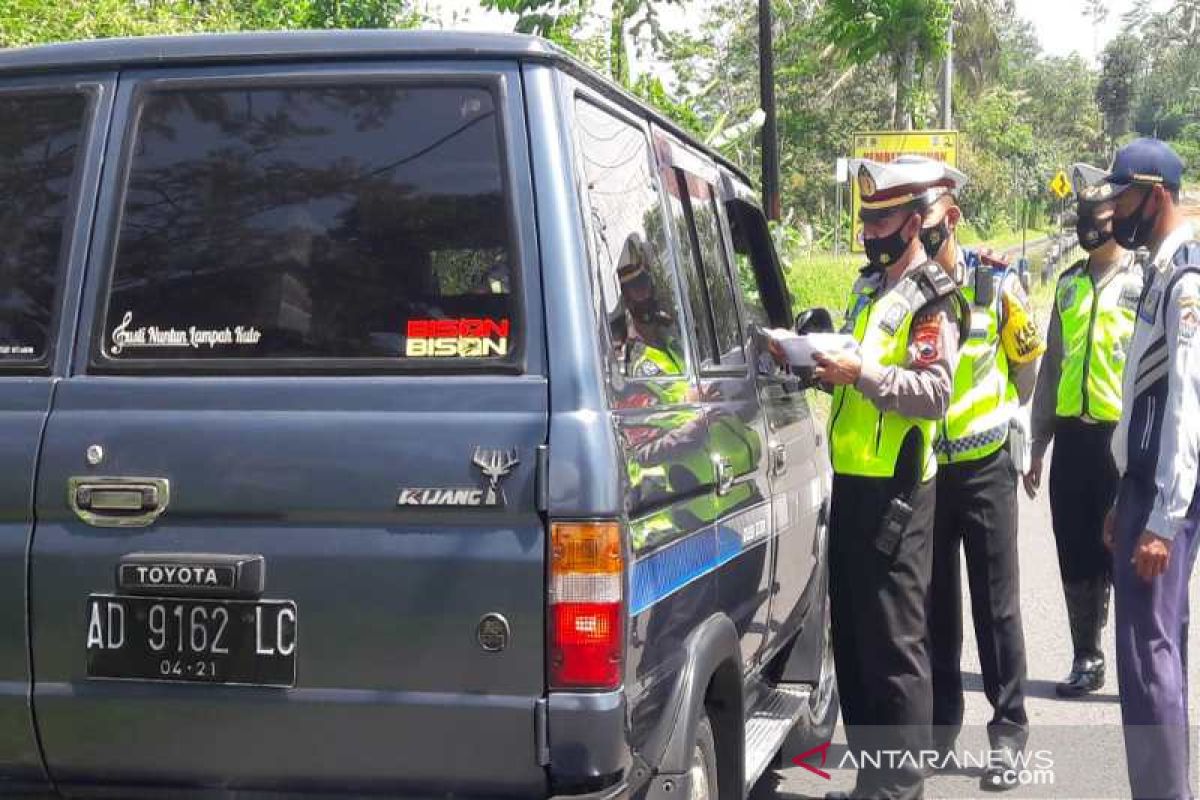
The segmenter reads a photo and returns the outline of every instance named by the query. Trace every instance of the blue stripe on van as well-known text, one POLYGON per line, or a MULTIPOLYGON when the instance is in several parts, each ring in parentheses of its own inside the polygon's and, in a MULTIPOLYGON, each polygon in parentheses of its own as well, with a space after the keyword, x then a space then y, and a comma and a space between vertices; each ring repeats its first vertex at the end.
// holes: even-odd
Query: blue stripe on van
POLYGON ((743 550, 743 542, 740 533, 731 527, 718 525, 696 533, 635 562, 632 568, 632 594, 630 608, 631 615, 636 615, 698 578, 716 569, 740 555, 743 550))

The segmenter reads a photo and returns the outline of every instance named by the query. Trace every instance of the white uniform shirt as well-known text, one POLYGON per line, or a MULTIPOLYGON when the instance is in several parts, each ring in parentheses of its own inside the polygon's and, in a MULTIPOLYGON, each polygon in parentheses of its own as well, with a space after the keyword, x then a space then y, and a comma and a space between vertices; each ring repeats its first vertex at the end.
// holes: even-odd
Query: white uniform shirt
POLYGON ((1191 224, 1184 224, 1175 229, 1159 247, 1145 276, 1147 281, 1123 378, 1122 416, 1112 439, 1112 450, 1119 471, 1124 477, 1130 469, 1130 429, 1135 412, 1143 416, 1136 428, 1138 441, 1133 442, 1138 454, 1158 454, 1153 467, 1155 497, 1146 528, 1164 538, 1173 539, 1183 523, 1196 489, 1200 452, 1200 274, 1186 274, 1176 281, 1169 298, 1162 296, 1179 268, 1174 262, 1177 251, 1194 236, 1191 224), (1165 397, 1149 396, 1162 393, 1162 378, 1166 378, 1165 397))

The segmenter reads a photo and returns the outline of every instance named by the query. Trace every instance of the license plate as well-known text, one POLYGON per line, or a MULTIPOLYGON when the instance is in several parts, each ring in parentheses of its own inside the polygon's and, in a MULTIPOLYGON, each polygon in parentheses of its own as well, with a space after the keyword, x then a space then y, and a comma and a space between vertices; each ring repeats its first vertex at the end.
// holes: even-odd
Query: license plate
POLYGON ((87 674, 89 678, 294 687, 297 634, 296 605, 290 601, 257 601, 209 600, 103 595, 92 595, 88 597, 86 625, 87 674))

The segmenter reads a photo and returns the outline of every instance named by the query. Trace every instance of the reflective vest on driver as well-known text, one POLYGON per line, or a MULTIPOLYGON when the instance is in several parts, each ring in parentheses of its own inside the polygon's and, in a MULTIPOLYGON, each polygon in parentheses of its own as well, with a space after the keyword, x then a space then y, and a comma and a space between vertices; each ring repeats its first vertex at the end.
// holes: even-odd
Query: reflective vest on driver
MULTIPOLYGON (((1018 404, 1015 388, 1009 380, 1009 365, 1000 337, 1002 292, 1001 288, 1002 272, 996 275, 994 301, 984 306, 977 305, 973 270, 968 273, 961 289, 970 306, 970 328, 967 338, 960 346, 952 396, 946 419, 938 425, 938 439, 935 447, 939 464, 979 460, 1000 450, 1007 442, 1012 414, 1018 404)), ((974 269, 987 268, 976 265, 974 269)))
POLYGON ((1065 418, 1082 417, 1104 422, 1117 422, 1121 414, 1122 379, 1126 355, 1135 325, 1137 309, 1142 287, 1141 268, 1129 264, 1115 269, 1101 285, 1097 286, 1085 260, 1081 261, 1064 273, 1057 286, 1056 301, 1061 324, 1062 362, 1057 394, 1056 416, 1065 418))
MULTIPOLYGON (((894 477, 897 461, 906 438, 914 429, 920 436, 921 481, 929 480, 936 472, 936 460, 932 454, 937 422, 903 416, 893 411, 883 412, 854 386, 839 386, 834 389, 829 438, 834 472, 841 475, 883 478, 894 477)), ((843 332, 851 333, 858 342, 863 360, 875 362, 883 366, 903 366, 907 363, 910 332, 915 315, 928 301, 918 296, 907 298, 901 288, 911 278, 907 276, 897 286, 878 294, 874 286, 861 282, 855 287, 843 332)))

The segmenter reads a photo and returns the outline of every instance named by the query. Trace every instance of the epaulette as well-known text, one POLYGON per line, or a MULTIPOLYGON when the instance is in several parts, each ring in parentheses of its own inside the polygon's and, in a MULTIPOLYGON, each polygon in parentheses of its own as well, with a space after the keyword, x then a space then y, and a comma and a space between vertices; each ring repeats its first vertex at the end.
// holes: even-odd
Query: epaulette
POLYGON ((908 273, 896 289, 908 302, 914 313, 933 302, 945 298, 950 298, 956 309, 957 321, 960 332, 960 341, 964 341, 969 331, 970 323, 970 310, 968 302, 956 283, 937 262, 929 261, 919 268, 908 273))
POLYGON ((929 261, 907 275, 905 280, 914 283, 925 302, 918 304, 913 303, 915 308, 933 301, 950 295, 958 291, 958 287, 956 283, 937 262, 929 261))

